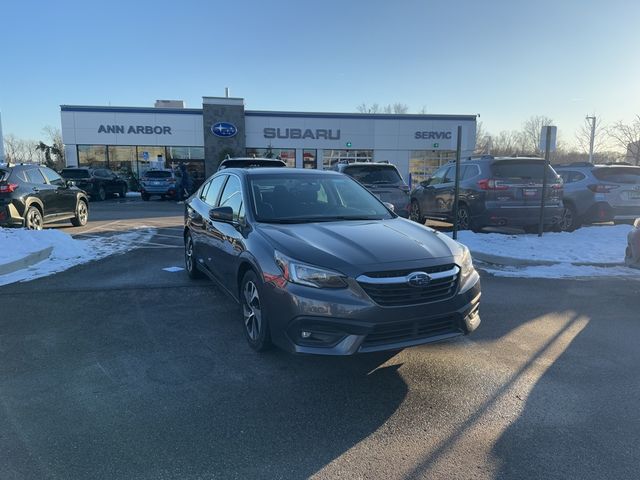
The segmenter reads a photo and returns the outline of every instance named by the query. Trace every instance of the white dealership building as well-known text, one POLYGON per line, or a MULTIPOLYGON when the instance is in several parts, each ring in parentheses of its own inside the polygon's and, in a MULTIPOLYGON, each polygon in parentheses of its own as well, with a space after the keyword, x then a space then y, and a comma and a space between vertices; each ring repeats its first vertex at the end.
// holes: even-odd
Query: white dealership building
POLYGON ((372 114, 244 110, 244 99, 223 97, 204 97, 202 108, 185 108, 181 101, 157 101, 155 108, 61 105, 61 122, 67 165, 104 167, 137 177, 158 160, 168 166, 184 163, 198 181, 212 174, 225 156, 279 156, 292 167, 325 169, 330 168, 338 161, 383 161, 395 164, 407 182, 415 183, 440 165, 455 158, 458 126, 462 127, 462 157, 471 155, 475 146, 476 115, 372 114))

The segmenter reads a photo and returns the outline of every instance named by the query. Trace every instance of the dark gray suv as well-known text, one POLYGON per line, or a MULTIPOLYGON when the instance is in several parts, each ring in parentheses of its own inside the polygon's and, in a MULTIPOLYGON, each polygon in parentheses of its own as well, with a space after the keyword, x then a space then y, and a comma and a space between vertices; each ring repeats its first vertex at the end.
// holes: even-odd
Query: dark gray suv
MULTIPOLYGON (((539 158, 483 156, 468 158, 461 163, 458 220, 460 229, 480 230, 489 226, 508 226, 533 230, 538 226, 542 189, 542 184, 545 161, 539 158)), ((455 187, 455 163, 449 163, 439 168, 433 175, 413 189, 411 193, 411 219, 422 224, 428 218, 452 222, 455 187)), ((548 187, 545 193, 544 223, 546 228, 559 227, 563 215, 562 192, 562 181, 553 168, 549 166, 547 172, 548 187)))
POLYGON ((217 172, 186 202, 184 235, 186 270, 191 277, 207 275, 241 304, 244 332, 249 345, 256 350, 266 349, 272 342, 290 352, 341 355, 400 348, 442 340, 469 333, 479 326, 480 281, 467 248, 446 235, 397 216, 378 199, 350 177, 334 172, 284 168, 230 169, 217 172))

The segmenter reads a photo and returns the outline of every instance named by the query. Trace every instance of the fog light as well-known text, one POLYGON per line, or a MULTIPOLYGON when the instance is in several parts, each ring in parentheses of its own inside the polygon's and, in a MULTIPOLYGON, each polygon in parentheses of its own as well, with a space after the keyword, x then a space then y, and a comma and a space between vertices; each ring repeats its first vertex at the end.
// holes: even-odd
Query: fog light
POLYGON ((301 331, 301 338, 306 339, 311 337, 312 333, 308 331, 301 331))

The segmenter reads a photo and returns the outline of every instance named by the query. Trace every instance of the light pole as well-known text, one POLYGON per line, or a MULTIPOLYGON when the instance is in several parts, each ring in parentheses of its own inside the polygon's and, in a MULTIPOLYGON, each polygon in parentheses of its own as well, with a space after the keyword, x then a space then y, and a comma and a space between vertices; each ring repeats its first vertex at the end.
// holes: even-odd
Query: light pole
POLYGON ((586 118, 591 124, 590 140, 589 149, 589 163, 593 163, 593 157, 594 143, 595 137, 596 117, 594 116, 586 116, 586 118))

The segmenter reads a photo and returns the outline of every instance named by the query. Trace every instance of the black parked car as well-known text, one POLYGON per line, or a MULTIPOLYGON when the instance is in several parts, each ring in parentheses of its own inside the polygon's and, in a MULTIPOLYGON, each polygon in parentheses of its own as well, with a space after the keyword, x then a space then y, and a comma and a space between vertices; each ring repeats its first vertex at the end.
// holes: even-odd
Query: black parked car
POLYGON ((360 184, 349 177, 335 172, 285 168, 256 168, 252 169, 226 169, 214 174, 185 204, 185 264, 190 277, 209 276, 242 305, 244 332, 250 346, 256 350, 263 350, 273 343, 291 352, 342 355, 400 348, 442 340, 472 332, 479 324, 480 281, 467 248, 445 235, 397 216, 360 184))
POLYGON ((80 188, 88 193, 92 200, 98 200, 103 201, 109 196, 117 194, 121 198, 125 198, 128 188, 127 181, 109 169, 104 168, 70 167, 62 170, 61 174, 67 180, 73 181, 80 188))
MULTIPOLYGON (((510 157, 495 157, 487 155, 464 160, 461 164, 460 179, 460 193, 458 215, 459 228, 477 231, 489 226, 510 226, 532 231, 538 226, 545 160, 538 158, 510 157)), ((453 208, 455 189, 455 163, 450 163, 441 167, 430 177, 414 188, 411 194, 411 219, 422 224, 428 218, 453 222, 453 208)), ((544 222, 545 228, 560 228, 564 209, 562 201, 562 180, 550 165, 547 169, 548 186, 545 195, 544 222)))
POLYGON ((409 217, 410 198, 409 193, 409 186, 405 183, 397 169, 394 165, 385 163, 359 162, 352 163, 338 163, 334 168, 335 170, 348 175, 352 177, 362 184, 370 191, 381 200, 389 203, 393 205, 395 213, 405 218, 409 217))
POLYGON ((75 226, 82 226, 86 224, 88 219, 88 199, 85 192, 74 186, 72 182, 66 181, 54 171, 48 168, 36 165, 17 165, 0 167, 0 226, 15 226, 38 230, 42 229, 45 223, 67 219, 75 226))

